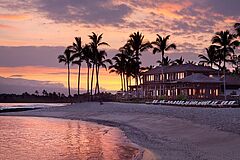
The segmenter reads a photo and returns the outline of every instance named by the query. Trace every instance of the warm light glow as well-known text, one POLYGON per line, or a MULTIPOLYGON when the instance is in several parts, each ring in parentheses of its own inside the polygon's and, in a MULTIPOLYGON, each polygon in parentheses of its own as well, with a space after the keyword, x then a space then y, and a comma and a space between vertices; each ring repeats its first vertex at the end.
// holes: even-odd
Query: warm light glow
MULTIPOLYGON (((64 84, 65 87, 67 87, 67 69, 65 68, 42 67, 38 67, 26 66, 24 67, 0 67, 0 76, 5 77, 10 77, 13 75, 21 75, 20 79, 21 78, 28 79, 28 80, 49 81, 53 83, 60 83, 64 84)), ((105 69, 101 69, 100 72, 99 82, 102 89, 110 91, 115 91, 120 90, 120 85, 119 76, 113 73, 114 74, 109 74, 105 69)), ((82 89, 86 90, 87 86, 86 81, 87 83, 87 68, 82 68, 81 71, 81 85, 80 85, 82 89)), ((77 88, 77 81, 78 69, 74 68, 76 69, 71 69, 71 84, 72 88, 77 88)), ((95 78, 94 80, 94 85, 95 83, 95 78)))

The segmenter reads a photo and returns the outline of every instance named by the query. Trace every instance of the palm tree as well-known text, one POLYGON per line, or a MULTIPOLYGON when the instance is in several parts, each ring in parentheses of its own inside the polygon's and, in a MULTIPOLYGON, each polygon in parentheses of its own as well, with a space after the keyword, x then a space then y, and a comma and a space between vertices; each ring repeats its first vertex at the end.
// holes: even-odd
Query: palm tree
POLYGON ((151 43, 154 47, 153 50, 153 54, 157 53, 157 52, 161 53, 161 54, 162 61, 165 55, 165 52, 172 49, 176 49, 176 44, 173 43, 169 44, 167 43, 170 37, 170 35, 169 35, 165 37, 161 37, 158 33, 157 36, 156 41, 155 41, 151 43))
POLYGON ((230 34, 228 30, 225 31, 217 32, 213 38, 212 39, 212 43, 218 47, 219 52, 223 53, 223 64, 224 80, 224 96, 226 101, 226 79, 225 75, 226 69, 226 61, 230 53, 234 54, 234 49, 238 44, 239 42, 236 40, 234 35, 230 34))
POLYGON ((78 66, 78 97, 80 94, 80 79, 81 69, 81 65, 83 61, 83 51, 81 37, 75 37, 75 41, 71 47, 74 53, 73 58, 74 59, 72 63, 73 64, 77 64, 78 66))
POLYGON ((201 54, 197 56, 201 59, 199 62, 201 64, 205 64, 209 65, 209 63, 212 69, 213 65, 217 65, 216 63, 218 59, 217 60, 218 56, 218 52, 216 47, 212 45, 210 46, 207 48, 206 47, 207 56, 206 56, 202 54, 201 54))
POLYGON ((135 55, 136 61, 137 63, 135 64, 138 64, 135 69, 136 69, 135 74, 137 90, 136 89, 137 93, 137 97, 139 97, 138 92, 138 87, 139 71, 141 62, 140 60, 141 52, 142 52, 151 47, 151 46, 150 42, 144 42, 144 35, 142 33, 138 32, 134 32, 134 33, 130 35, 130 39, 128 40, 126 45, 130 47, 134 52, 134 57, 135 55))
POLYGON ((122 53, 119 53, 115 55, 112 59, 114 62, 115 60, 115 63, 109 67, 110 71, 110 73, 116 72, 114 73, 117 73, 119 76, 120 74, 121 79, 121 83, 122 91, 125 91, 125 80, 124 75, 126 71, 126 64, 127 60, 127 56, 122 50, 122 53))
MULTIPOLYGON (((92 94, 93 83, 94 69, 95 65, 96 67, 96 75, 98 74, 97 71, 98 70, 97 65, 97 56, 99 53, 98 47, 101 46, 109 46, 109 44, 105 42, 102 42, 102 35, 104 34, 100 34, 99 37, 96 33, 92 32, 92 35, 89 35, 90 41, 91 39, 90 46, 93 54, 92 65, 93 63, 92 71, 91 86, 91 96, 92 94)), ((96 78, 98 78, 97 76, 96 78)))
POLYGON ((98 91, 97 94, 101 93, 100 92, 99 78, 100 68, 101 67, 102 67, 106 69, 107 69, 107 64, 110 64, 111 66, 112 62, 110 59, 106 59, 107 55, 108 54, 104 51, 106 50, 102 50, 98 52, 97 56, 96 71, 96 82, 95 95, 97 90, 98 91))
POLYGON ((69 97, 71 96, 70 87, 70 65, 73 60, 73 56, 72 55, 73 51, 71 50, 71 46, 70 46, 66 48, 63 54, 58 56, 59 63, 63 63, 61 62, 65 63, 66 66, 67 64, 68 74, 68 89, 69 97))
POLYGON ((87 94, 89 94, 89 81, 90 73, 90 69, 92 65, 91 62, 93 59, 93 55, 90 45, 86 44, 83 48, 82 53, 83 51, 83 58, 85 61, 87 65, 87 94))
MULTIPOLYGON (((171 60, 167 55, 165 58, 164 56, 162 61, 158 60, 157 63, 159 63, 160 66, 170 66, 173 62, 171 60)), ((162 67, 162 68, 163 68, 164 67, 162 67)))
POLYGON ((175 60, 174 62, 173 60, 173 64, 180 65, 184 63, 184 60, 182 56, 180 58, 175 60))

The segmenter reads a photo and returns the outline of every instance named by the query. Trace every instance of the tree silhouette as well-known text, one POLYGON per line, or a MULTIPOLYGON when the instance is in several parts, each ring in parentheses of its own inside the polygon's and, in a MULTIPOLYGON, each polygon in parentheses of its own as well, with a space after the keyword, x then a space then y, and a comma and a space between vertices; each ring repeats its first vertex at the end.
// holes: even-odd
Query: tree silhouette
POLYGON ((165 58, 164 56, 162 61, 158 60, 157 63, 159 63, 160 66, 170 66, 173 62, 171 60, 167 55, 165 58))
POLYGON ((122 52, 123 53, 119 53, 115 55, 112 59, 114 62, 115 63, 108 68, 110 69, 109 73, 113 73, 113 72, 119 75, 120 75, 121 79, 121 83, 122 91, 125 91, 125 83, 122 82, 126 81, 123 79, 125 79, 124 75, 126 70, 126 65, 127 55, 122 52))
POLYGON ((69 97, 71 96, 70 87, 70 65, 73 60, 74 57, 72 55, 73 51, 71 50, 71 46, 70 46, 66 48, 63 54, 58 56, 59 63, 65 63, 63 64, 67 65, 68 75, 67 73, 68 77, 68 89, 69 97))
POLYGON ((96 82, 95 95, 96 93, 99 94, 100 92, 99 77, 100 71, 100 67, 104 67, 103 68, 107 69, 107 64, 110 64, 111 66, 112 62, 110 59, 106 59, 107 55, 108 54, 104 51, 106 50, 102 50, 98 52, 97 56, 96 71, 96 82))
POLYGON ((151 47, 151 43, 149 42, 144 42, 144 35, 142 33, 138 32, 135 32, 129 36, 130 38, 127 42, 127 44, 126 45, 130 47, 134 52, 134 55, 136 59, 136 64, 135 62, 136 66, 135 70, 136 86, 137 86, 136 90, 137 94, 137 97, 139 97, 138 88, 138 81, 140 74, 139 69, 140 71, 140 66, 141 62, 140 60, 141 52, 142 52, 151 47))
POLYGON ((154 46, 153 50, 153 54, 157 53, 157 52, 161 53, 161 55, 162 61, 163 61, 165 54, 165 52, 172 49, 176 49, 176 44, 173 43, 169 44, 168 45, 168 41, 170 37, 170 35, 166 36, 167 37, 162 37, 158 34, 157 33, 157 37, 155 41, 151 43, 154 46))
POLYGON ((81 69, 81 65, 83 61, 84 57, 83 59, 84 54, 83 56, 83 51, 81 37, 75 37, 75 42, 73 42, 73 46, 72 44, 71 48, 73 52, 74 53, 73 58, 72 64, 77 64, 78 66, 78 97, 80 94, 80 81, 81 69))
POLYGON ((198 56, 201 60, 200 59, 199 63, 204 65, 205 64, 209 65, 209 63, 212 69, 213 65, 217 65, 218 58, 219 56, 218 51, 216 47, 216 46, 211 45, 211 47, 210 45, 207 49, 206 47, 207 56, 206 56, 202 54, 198 55, 198 56))
POLYGON ((183 64, 185 60, 184 60, 182 56, 178 59, 174 59, 176 60, 171 63, 178 65, 179 65, 183 64))
POLYGON ((216 33, 214 37, 212 39, 212 44, 216 45, 216 47, 218 47, 219 52, 223 54, 223 63, 224 81, 224 94, 226 100, 226 79, 225 75, 226 69, 226 63, 227 59, 230 55, 231 53, 234 54, 234 49, 238 44, 239 42, 236 40, 234 35, 230 34, 228 30, 224 31, 221 31, 216 33))
POLYGON ((90 46, 93 54, 93 58, 92 62, 93 64, 92 71, 91 86, 91 96, 92 94, 93 84, 94 68, 95 66, 96 72, 96 80, 97 82, 95 83, 98 83, 98 56, 99 52, 98 47, 103 46, 109 46, 109 44, 105 42, 102 42, 102 35, 104 34, 100 34, 99 37, 96 33, 92 32, 92 35, 89 35, 90 41, 91 39, 90 46))
POLYGON ((92 65, 91 63, 93 59, 93 55, 90 45, 86 44, 83 48, 83 57, 87 65, 87 94, 89 94, 89 83, 90 81, 89 82, 90 73, 90 69, 92 65))

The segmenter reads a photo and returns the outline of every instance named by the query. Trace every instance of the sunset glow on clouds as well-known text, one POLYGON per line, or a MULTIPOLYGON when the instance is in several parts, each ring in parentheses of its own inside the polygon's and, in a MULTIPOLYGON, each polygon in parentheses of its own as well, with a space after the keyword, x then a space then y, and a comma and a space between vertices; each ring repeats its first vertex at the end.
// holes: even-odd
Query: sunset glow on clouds
MULTIPOLYGON (((93 31, 99 34, 103 32, 103 40, 108 42, 111 45, 107 49, 110 58, 116 53, 118 48, 124 45, 130 34, 137 31, 141 31, 145 36, 146 40, 154 41, 157 33, 164 36, 171 35, 170 41, 176 43, 177 50, 166 53, 173 59, 182 56, 187 60, 193 60, 198 61, 197 55, 205 53, 205 49, 210 43, 211 38, 216 31, 228 29, 233 31, 232 27, 234 23, 240 21, 240 11, 238 7, 240 6, 240 0, 234 0, 203 0, 199 1, 193 0, 172 0, 168 1, 160 0, 149 1, 137 0, 43 0, 24 0, 20 1, 14 0, 0 0, 0 46, 7 46, 5 47, 0 47, 0 76, 5 77, 9 77, 12 75, 25 75, 20 78, 45 81, 50 80, 54 82, 61 83, 66 86, 66 75, 62 74, 49 75, 48 73, 54 68, 57 72, 62 73, 67 72, 62 64, 57 64, 57 55, 61 54, 66 46, 72 44, 75 36, 81 36, 85 44, 89 42, 88 36, 93 31), (21 47, 19 52, 15 47, 21 47), (38 74, 34 74, 37 70, 38 74)), ((108 90, 116 90, 120 89, 120 85, 119 78, 113 74, 110 75, 104 70, 102 76, 102 87, 108 90), (105 81, 106 77, 110 77, 111 81, 105 81)), ((150 55, 151 49, 148 53, 143 53, 142 61, 144 65, 156 65, 156 61, 161 55, 150 55)), ((82 80, 82 86, 85 90, 85 76, 83 73, 82 80)), ((76 86, 75 74, 72 80, 73 86, 76 86)))

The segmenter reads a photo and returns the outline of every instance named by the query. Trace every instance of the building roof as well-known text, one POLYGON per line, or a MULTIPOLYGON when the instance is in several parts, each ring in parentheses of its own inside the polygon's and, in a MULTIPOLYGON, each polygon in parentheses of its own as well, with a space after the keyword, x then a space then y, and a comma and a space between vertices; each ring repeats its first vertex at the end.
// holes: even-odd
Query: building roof
POLYGON ((157 74, 162 72, 163 70, 163 73, 167 73, 180 72, 190 71, 195 72, 216 72, 218 71, 210 67, 206 66, 202 66, 191 64, 183 64, 181 65, 165 66, 159 66, 152 69, 144 73, 145 74, 157 74))
POLYGON ((221 83, 223 82, 218 79, 211 77, 205 75, 200 73, 196 73, 191 75, 190 75, 182 79, 178 80, 178 82, 182 82, 197 83, 221 83))

